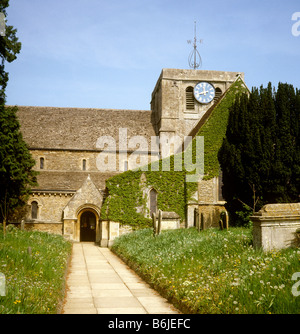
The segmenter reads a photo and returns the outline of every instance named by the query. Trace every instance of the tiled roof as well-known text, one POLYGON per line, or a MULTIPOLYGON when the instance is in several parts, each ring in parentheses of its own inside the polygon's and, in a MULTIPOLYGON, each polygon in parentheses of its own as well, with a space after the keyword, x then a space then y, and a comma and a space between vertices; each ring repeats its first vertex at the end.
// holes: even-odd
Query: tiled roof
POLYGON ((104 136, 110 136, 114 137, 118 146, 119 128, 127 128, 127 133, 128 139, 134 136, 144 136, 150 144, 151 136, 155 136, 155 132, 151 123, 151 111, 141 110, 128 110, 98 109, 42 107, 18 106, 18 115, 24 140, 26 141, 30 148, 78 149, 81 150, 91 150, 96 149, 96 142, 99 137, 104 136))

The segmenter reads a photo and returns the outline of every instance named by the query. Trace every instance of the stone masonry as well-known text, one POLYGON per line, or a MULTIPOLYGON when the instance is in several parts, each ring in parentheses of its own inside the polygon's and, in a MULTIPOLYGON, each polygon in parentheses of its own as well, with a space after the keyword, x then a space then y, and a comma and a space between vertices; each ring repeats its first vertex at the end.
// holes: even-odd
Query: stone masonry
POLYGON ((255 248, 261 248, 266 251, 282 249, 282 248, 295 247, 299 245, 299 239, 296 232, 300 233, 300 203, 287 203, 285 204, 270 204, 266 205, 259 211, 252 216, 251 219, 253 223, 253 242, 255 248))
MULTIPOLYGON (((18 116, 21 126, 23 137, 27 144, 36 163, 35 169, 39 172, 38 179, 38 187, 32 190, 32 194, 28 202, 29 210, 25 220, 25 228, 40 229, 64 235, 75 241, 80 241, 83 228, 96 225, 95 241, 101 243, 101 229, 100 212, 103 198, 106 196, 105 181, 110 177, 131 168, 128 159, 132 153, 138 151, 140 160, 151 162, 150 150, 152 138, 156 136, 179 136, 182 141, 184 135, 189 135, 198 125, 206 111, 213 106, 216 100, 204 106, 190 99, 191 105, 187 106, 187 88, 191 89, 200 81, 209 81, 218 89, 219 98, 239 76, 243 79, 243 73, 237 72, 205 71, 197 70, 163 69, 152 94, 151 103, 151 110, 127 110, 43 107, 19 106, 18 116), (120 129, 125 129, 128 141, 135 136, 144 137, 148 146, 148 151, 139 151, 138 147, 126 147, 123 137, 120 137, 120 129), (102 170, 97 159, 104 149, 107 154, 107 161, 115 156, 116 170, 102 170), (99 137, 108 136, 114 140, 115 147, 104 146, 100 148, 97 144, 99 137), (84 212, 92 213, 88 219, 84 212), (31 210, 36 206, 36 214, 31 210)), ((187 222, 181 222, 181 226, 193 226, 193 210, 200 205, 211 221, 211 226, 225 204, 219 196, 219 179, 208 180, 200 183, 193 202, 189 204, 187 222)), ((177 146, 170 150, 169 155, 175 153, 177 146)), ((161 157, 161 151, 157 147, 157 158, 161 157)), ((110 233, 107 229, 106 236, 110 233)))

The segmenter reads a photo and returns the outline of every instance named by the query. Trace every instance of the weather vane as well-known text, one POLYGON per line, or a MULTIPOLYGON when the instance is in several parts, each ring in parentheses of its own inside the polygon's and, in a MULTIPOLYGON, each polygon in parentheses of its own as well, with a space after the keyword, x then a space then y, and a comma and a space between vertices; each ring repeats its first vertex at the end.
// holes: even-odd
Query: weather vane
MULTIPOLYGON (((197 45, 196 28, 196 21, 194 21, 194 38, 193 49, 190 54, 188 59, 189 63, 189 66, 194 69, 196 69, 202 66, 202 62, 200 54, 197 49, 197 45)), ((188 44, 191 44, 192 42, 191 40, 187 40, 188 44)), ((199 43, 201 43, 204 41, 201 39, 200 38, 199 43)))

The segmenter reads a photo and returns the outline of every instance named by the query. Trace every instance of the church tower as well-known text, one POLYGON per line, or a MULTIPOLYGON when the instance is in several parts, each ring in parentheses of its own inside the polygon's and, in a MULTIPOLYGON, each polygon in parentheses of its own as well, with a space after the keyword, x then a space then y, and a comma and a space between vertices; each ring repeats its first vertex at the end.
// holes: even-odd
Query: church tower
POLYGON ((239 72, 231 72, 188 69, 163 69, 154 89, 152 95, 151 103, 152 119, 153 125, 157 136, 161 138, 163 134, 169 137, 177 135, 183 140, 184 136, 188 136, 192 130, 210 108, 214 105, 237 78, 239 75, 244 81, 244 74, 239 72))

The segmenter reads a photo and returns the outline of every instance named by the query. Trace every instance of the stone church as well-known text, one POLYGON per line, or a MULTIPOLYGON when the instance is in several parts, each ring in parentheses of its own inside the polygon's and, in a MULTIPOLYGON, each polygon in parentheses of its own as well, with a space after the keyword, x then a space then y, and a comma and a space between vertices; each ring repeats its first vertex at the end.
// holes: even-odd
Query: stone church
MULTIPOLYGON (((181 138, 193 134, 201 125, 206 116, 222 98, 231 85, 239 78, 244 81, 244 73, 232 72, 197 70, 163 69, 151 95, 151 110, 123 110, 18 106, 18 115, 24 140, 27 142, 31 153, 36 162, 35 168, 38 172, 38 187, 33 189, 28 203, 29 209, 25 220, 26 228, 42 230, 62 234, 74 241, 100 241, 101 235, 100 211, 106 192, 105 180, 124 171, 132 169, 128 155, 133 151, 128 144, 124 150, 124 144, 120 129, 126 134, 126 140, 136 136, 142 136, 152 147, 151 138, 176 135, 181 138), (99 144, 99 138, 113 138, 116 152, 116 169, 102 168, 99 156, 104 149, 109 154, 107 146, 99 144)), ((220 192, 220 178, 214 178, 198 189, 194 203, 215 207, 224 205, 220 192)), ((162 157, 160 146, 149 151, 139 152, 147 164, 155 155, 157 159, 162 157)), ((193 206, 191 206, 185 226, 193 226, 193 206)))

